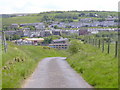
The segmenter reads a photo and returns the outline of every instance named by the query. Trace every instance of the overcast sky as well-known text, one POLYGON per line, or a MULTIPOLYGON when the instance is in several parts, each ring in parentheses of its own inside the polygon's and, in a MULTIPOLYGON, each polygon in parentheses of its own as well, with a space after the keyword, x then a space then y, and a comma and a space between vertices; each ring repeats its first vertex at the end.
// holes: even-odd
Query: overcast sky
POLYGON ((0 14, 4 14, 19 13, 37 13, 47 11, 52 11, 61 10, 65 11, 72 10, 76 10, 80 11, 87 10, 97 10, 112 11, 118 11, 118 1, 120 0, 0 0, 0 14))

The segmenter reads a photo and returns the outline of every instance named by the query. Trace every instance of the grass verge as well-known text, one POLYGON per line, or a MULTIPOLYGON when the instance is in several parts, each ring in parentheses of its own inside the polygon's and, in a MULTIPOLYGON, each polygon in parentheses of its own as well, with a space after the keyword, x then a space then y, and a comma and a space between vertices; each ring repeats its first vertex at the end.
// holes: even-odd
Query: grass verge
POLYGON ((80 74, 81 74, 84 79, 91 85, 96 88, 117 88, 118 86, 118 62, 117 58, 114 58, 113 55, 104 53, 102 53, 100 49, 97 48, 92 46, 92 45, 85 44, 81 44, 81 46, 79 52, 73 55, 70 55, 67 60, 68 62, 71 66, 72 67, 80 74))
POLYGON ((37 65, 40 60, 46 57, 54 57, 65 56, 64 51, 59 51, 55 49, 45 47, 37 46, 18 46, 10 42, 8 44, 8 52, 6 53, 3 52, 2 57, 3 55, 2 62, 3 62, 2 65, 3 65, 2 68, 2 88, 20 88, 22 84, 22 83, 24 80, 25 79, 33 72, 37 65))

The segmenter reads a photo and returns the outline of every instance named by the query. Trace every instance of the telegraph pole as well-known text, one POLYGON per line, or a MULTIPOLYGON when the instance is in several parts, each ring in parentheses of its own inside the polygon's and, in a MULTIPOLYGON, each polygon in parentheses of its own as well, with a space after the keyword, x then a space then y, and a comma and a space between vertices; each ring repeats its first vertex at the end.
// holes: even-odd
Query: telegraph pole
POLYGON ((2 31, 2 40, 3 48, 6 54, 7 50, 7 45, 6 40, 5 33, 6 32, 2 31))

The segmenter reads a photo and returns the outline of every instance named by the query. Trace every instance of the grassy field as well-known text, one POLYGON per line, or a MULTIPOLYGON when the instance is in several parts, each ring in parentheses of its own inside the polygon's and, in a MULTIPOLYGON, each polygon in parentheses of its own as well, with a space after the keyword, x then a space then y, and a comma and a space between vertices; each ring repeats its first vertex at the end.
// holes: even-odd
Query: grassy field
MULTIPOLYGON (((91 85, 96 88, 117 88, 118 86, 118 62, 117 58, 113 57, 113 54, 107 54, 106 52, 102 53, 100 49, 91 45, 85 44, 80 44, 80 51, 74 54, 70 54, 68 50, 68 52, 60 50, 61 51, 54 49, 38 46, 18 46, 10 42, 8 42, 8 52, 6 53, 3 52, 2 57, 3 55, 2 62, 2 66, 3 64, 2 71, 2 82, 3 80, 2 87, 5 88, 17 88, 21 87, 22 84, 25 79, 30 75, 31 75, 37 65, 40 60, 46 57, 52 57, 61 56, 66 57, 67 55, 68 59, 67 60, 70 65, 91 85)), ((112 49, 111 51, 113 51, 112 49)))
POLYGON ((40 22, 41 16, 20 16, 22 17, 18 17, 4 18, 2 19, 2 23, 6 25, 10 25, 11 23, 15 23, 19 24, 24 23, 35 23, 40 22))
MULTIPOLYGON (((0 90, 2 86, 2 43, 1 45, 2 42, 0 38, 0 90)), ((1 36, 1 32, 0 34, 1 36)))
POLYGON ((40 60, 46 57, 64 56, 65 56, 64 51, 59 51, 55 49, 48 48, 39 46, 18 46, 14 44, 9 42, 8 45, 8 52, 6 53, 3 52, 2 57, 3 55, 2 62, 2 66, 3 64, 2 69, 3 69, 2 72, 2 88, 20 88, 22 83, 24 80, 25 79, 32 73, 40 60))
MULTIPOLYGON (((115 57, 115 44, 113 43, 110 44, 110 49, 109 54, 114 57, 115 57)), ((107 53, 108 51, 108 44, 105 44, 105 48, 104 53, 107 53)))
POLYGON ((82 44, 81 43, 79 52, 73 55, 70 55, 67 60, 71 66, 72 67, 81 75, 82 75, 85 80, 91 85, 96 88, 117 88, 118 86, 118 62, 117 58, 113 57, 113 55, 104 53, 101 52, 101 50, 91 45, 86 44, 82 44))
POLYGON ((63 19, 59 18, 55 18, 55 16, 76 16, 79 18, 76 19, 73 19, 73 21, 79 21, 79 19, 87 18, 91 18, 95 20, 101 19, 107 17, 109 15, 116 16, 119 14, 116 12, 108 12, 110 11, 106 12, 102 12, 101 10, 101 12, 87 11, 81 11, 77 12, 71 11, 64 11, 61 13, 56 12, 52 11, 51 12, 47 12, 35 14, 29 14, 29 16, 20 16, 7 18, 3 18, 2 20, 3 24, 8 25, 12 24, 13 23, 19 23, 17 24, 26 23, 35 23, 40 22, 43 16, 48 16, 52 19, 55 19, 55 21, 60 21, 63 19), (99 16, 103 16, 101 17, 91 17, 89 16, 79 17, 78 16, 82 13, 88 14, 91 13, 98 14, 99 16))
MULTIPOLYGON (((110 56, 116 57, 115 56, 116 50, 115 52, 116 48, 116 43, 110 43, 109 46, 109 52, 110 56)), ((108 54, 108 42, 104 42, 104 51, 103 52, 106 54, 108 54)), ((99 48, 101 51, 102 52, 103 44, 102 46, 102 42, 100 45, 100 49, 99 47, 97 43, 97 45, 90 44, 93 46, 97 48, 99 48)))

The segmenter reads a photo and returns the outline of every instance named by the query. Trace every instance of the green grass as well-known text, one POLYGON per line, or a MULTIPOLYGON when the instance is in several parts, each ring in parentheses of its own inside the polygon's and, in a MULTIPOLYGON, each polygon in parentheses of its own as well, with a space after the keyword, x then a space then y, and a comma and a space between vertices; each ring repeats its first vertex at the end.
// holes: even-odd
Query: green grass
POLYGON ((6 25, 10 25, 11 23, 15 23, 19 24, 24 23, 35 23, 40 22, 41 16, 20 16, 22 17, 18 17, 4 18, 2 19, 2 23, 6 25))
MULTIPOLYGON (((68 59, 67 60, 70 65, 91 85, 96 88, 117 88, 118 86, 118 62, 117 58, 114 58, 112 54, 107 54, 106 52, 102 53, 101 50, 91 45, 85 44, 81 44, 80 49, 78 53, 72 55, 68 52, 49 48, 38 46, 18 46, 10 42, 8 42, 8 52, 6 53, 3 52, 2 57, 3 55, 2 61, 2 65, 8 67, 5 69, 3 69, 2 76, 2 87, 5 88, 20 88, 24 80, 33 72, 37 65, 40 60, 46 57, 54 57, 59 56, 66 57, 67 55, 68 59), (20 59, 20 62, 14 61, 15 57, 19 58, 20 59), (21 61, 22 59, 25 61, 21 61)), ((111 50, 111 51, 115 52, 112 50, 111 50)), ((113 46, 114 48, 114 45, 113 46)))
POLYGON ((1 43, 2 41, 0 39, 0 90, 2 86, 2 47, 1 43))
POLYGON ((22 83, 24 80, 25 79, 33 72, 37 65, 40 60, 46 57, 52 57, 61 56, 65 56, 64 51, 59 51, 55 49, 48 48, 39 46, 18 46, 10 42, 8 44, 8 52, 6 53, 3 52, 3 56, 2 60, 3 64, 2 62, 4 69, 2 71, 2 88, 20 88, 22 84, 22 83), (20 61, 15 61, 15 56, 17 59, 18 57, 20 61))
POLYGON ((73 55, 70 55, 67 60, 71 66, 72 67, 81 75, 82 75, 85 80, 91 85, 96 88, 117 88, 118 86, 118 62, 117 58, 114 58, 113 55, 104 53, 102 53, 100 49, 97 48, 92 46, 92 45, 85 44, 81 44, 81 48, 79 52, 73 55))
MULTIPOLYGON (((109 54, 114 57, 115 57, 115 44, 111 43, 110 45, 110 49, 109 54)), ((105 44, 105 48, 104 53, 108 53, 108 44, 105 44)))
MULTIPOLYGON (((110 43, 109 50, 109 55, 115 57, 115 53, 116 45, 115 43, 110 43)), ((108 42, 104 42, 104 51, 103 52, 106 54, 108 54, 108 42)), ((103 47, 101 42, 99 50, 100 48, 101 51, 102 52, 102 47, 103 47)), ((91 45, 97 48, 98 50, 98 44, 96 45, 91 45)))
MULTIPOLYGON (((79 21, 79 19, 87 18, 91 18, 95 20, 96 20, 107 17, 109 15, 117 16, 119 14, 116 12, 101 12, 103 11, 99 12, 95 12, 89 11, 90 12, 86 11, 75 12, 69 11, 71 12, 65 11, 62 13, 53 12, 45 13, 46 12, 39 14, 41 13, 37 14, 31 14, 28 16, 18 16, 20 17, 16 16, 18 17, 3 18, 2 19, 3 24, 8 25, 12 24, 13 23, 19 23, 17 24, 26 23, 33 23, 40 22, 42 17, 45 15, 49 16, 52 20, 53 17, 53 20, 55 16, 60 15, 58 16, 63 16, 67 15, 72 16, 74 15, 77 16, 82 13, 88 14, 89 13, 96 13, 100 15, 101 16, 103 16, 98 18, 99 17, 92 17, 86 16, 82 17, 78 17, 78 19, 72 19, 75 21, 79 21)), ((63 19, 59 18, 55 18, 55 21, 60 21, 63 19)))

